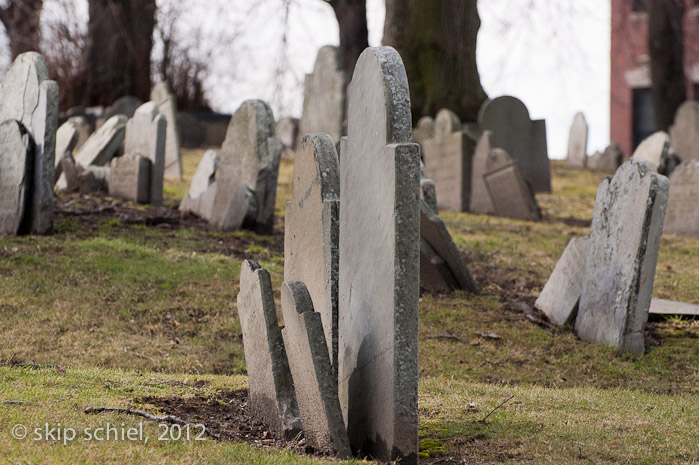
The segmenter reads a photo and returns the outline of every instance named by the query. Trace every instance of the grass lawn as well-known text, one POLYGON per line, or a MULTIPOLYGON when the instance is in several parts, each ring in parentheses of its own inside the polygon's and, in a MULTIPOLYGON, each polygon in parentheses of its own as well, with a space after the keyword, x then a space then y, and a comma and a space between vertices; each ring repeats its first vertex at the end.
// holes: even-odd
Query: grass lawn
MULTIPOLYGON (((73 212, 92 204, 79 196, 61 197, 55 235, 44 237, 0 237, 0 444, 0 463, 336 463, 335 459, 308 455, 300 441, 283 442, 254 425, 241 424, 247 381, 235 299, 241 260, 252 257, 270 271, 278 305, 283 272, 283 209, 290 197, 293 162, 285 157, 280 168, 275 235, 264 237, 248 232, 219 233, 193 217, 175 221, 161 219, 173 212, 119 203, 117 212, 88 215, 73 212), (155 421, 120 413, 86 414, 85 407, 129 408, 159 415, 175 414, 189 422, 202 422, 213 432, 199 440, 158 440, 164 429, 155 421), (142 429, 144 440, 83 441, 85 430, 107 427, 142 429), (77 430, 77 439, 66 441, 32 435, 46 424, 77 430), (19 424, 28 427, 28 439, 13 439, 12 428, 19 424), (142 214, 150 219, 131 221, 142 214)), ((699 464, 699 321, 667 318, 648 324, 646 353, 638 358, 617 354, 610 348, 580 342, 569 328, 551 328, 533 323, 526 315, 540 316, 532 305, 570 237, 587 234, 598 183, 608 174, 571 169, 553 162, 553 194, 537 195, 544 214, 543 222, 526 222, 464 213, 442 212, 443 218, 485 294, 424 294, 420 302, 420 428, 422 461, 432 463, 699 464)), ((699 239, 663 236, 653 296, 699 304, 699 239)), ((166 182, 165 201, 172 208, 183 196, 203 151, 184 151, 184 181, 166 182)), ((101 204, 111 206, 112 199, 100 198, 101 204)))

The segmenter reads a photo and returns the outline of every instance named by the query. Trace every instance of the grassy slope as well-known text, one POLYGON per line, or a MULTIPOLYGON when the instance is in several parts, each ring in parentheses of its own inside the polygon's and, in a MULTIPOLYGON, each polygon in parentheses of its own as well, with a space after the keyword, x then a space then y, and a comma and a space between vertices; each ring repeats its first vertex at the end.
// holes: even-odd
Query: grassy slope
MULTIPOLYGON (((604 175, 554 166, 554 195, 537 196, 547 219, 540 224, 483 216, 443 212, 443 217, 487 295, 425 295, 420 299, 420 423, 424 455, 440 460, 454 455, 473 463, 695 463, 699 453, 699 431, 695 425, 699 412, 699 322, 670 320, 651 324, 649 351, 639 359, 618 355, 608 348, 581 343, 569 329, 544 329, 526 320, 524 312, 535 298, 570 237, 587 233, 597 185, 604 175), (486 413, 514 394, 514 398, 481 423, 486 413), (430 337, 456 334, 462 341, 430 337), (496 340, 481 336, 477 332, 501 335, 496 340)), ((11 440, 8 429, 18 421, 38 425, 47 421, 81 428, 106 422, 136 424, 139 420, 115 415, 85 416, 81 410, 87 405, 138 406, 137 398, 148 394, 191 396, 191 390, 151 382, 151 378, 211 382, 207 390, 244 385, 244 364, 235 300, 241 259, 252 256, 269 269, 277 292, 282 279, 281 237, 264 238, 245 232, 223 234, 198 228, 172 229, 125 226, 111 220, 88 234, 69 222, 58 227, 60 233, 50 237, 0 237, 0 360, 63 365, 68 372, 0 367, 0 399, 49 400, 72 396, 66 401, 36 405, 0 405, 0 460, 41 462, 152 462, 233 463, 309 463, 318 460, 229 442, 136 444, 130 443, 52 445, 11 440)), ((699 303, 699 240, 667 236, 662 241, 654 296, 699 303)), ((185 156, 185 181, 167 184, 166 200, 174 205, 184 192, 202 151, 185 156)), ((291 162, 284 161, 281 168, 277 215, 290 197, 291 162)))

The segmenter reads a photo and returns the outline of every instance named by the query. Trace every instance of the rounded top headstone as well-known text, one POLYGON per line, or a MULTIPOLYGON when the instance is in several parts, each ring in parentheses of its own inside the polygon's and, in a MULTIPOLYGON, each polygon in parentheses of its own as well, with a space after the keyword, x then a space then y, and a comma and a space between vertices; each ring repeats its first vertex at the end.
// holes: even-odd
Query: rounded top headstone
POLYGON ((667 156, 670 146, 670 139, 667 133, 663 131, 659 131, 644 139, 641 143, 635 150, 632 158, 645 160, 653 163, 656 168, 661 165, 662 158, 667 156))
POLYGON ((302 204, 307 197, 317 195, 323 200, 339 200, 340 185, 337 153, 332 138, 326 134, 312 134, 304 136, 295 157, 292 184, 292 199, 302 204))
POLYGON ((435 137, 444 137, 453 132, 461 130, 461 122, 457 114, 448 109, 441 109, 437 114, 435 121, 435 137))
POLYGON ((517 98, 512 96, 501 96, 491 100, 486 100, 481 107, 479 112, 478 121, 484 128, 489 129, 495 126, 502 127, 506 127, 512 122, 527 121, 531 119, 529 112, 525 104, 517 98))

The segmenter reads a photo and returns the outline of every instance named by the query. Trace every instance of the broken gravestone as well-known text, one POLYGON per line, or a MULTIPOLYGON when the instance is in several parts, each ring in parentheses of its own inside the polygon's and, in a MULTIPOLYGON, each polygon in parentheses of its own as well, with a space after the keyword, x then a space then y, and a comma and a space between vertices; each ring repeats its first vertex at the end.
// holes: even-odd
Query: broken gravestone
POLYGON ((151 174, 149 202, 154 205, 162 205, 163 191, 167 122, 164 116, 160 114, 158 105, 151 101, 142 105, 135 111, 133 116, 126 124, 124 147, 124 154, 139 155, 150 159, 151 163, 150 174, 151 174))
POLYGON ((588 130, 588 125, 582 112, 577 112, 575 116, 569 132, 568 147, 566 162, 568 167, 586 168, 587 154, 588 130))
POLYGON ((269 273, 253 261, 247 260, 242 263, 240 275, 240 291, 237 298, 237 307, 243 336, 245 359, 249 382, 248 409, 253 416, 266 424, 269 428, 288 439, 294 438, 301 430, 301 423, 298 416, 298 407, 284 344, 278 322, 269 273))
POLYGON ((352 448, 382 460, 400 460, 402 464, 416 464, 418 460, 418 431, 417 427, 419 255, 420 234, 419 219, 420 174, 419 167, 419 146, 412 143, 410 101, 406 74, 400 55, 391 47, 366 48, 358 59, 348 94, 348 137, 342 139, 340 181, 341 202, 340 217, 340 297, 338 381, 340 401, 352 448))
POLYGON ((541 214, 534 193, 520 172, 519 163, 513 160, 504 150, 497 148, 490 151, 486 164, 486 173, 482 176, 496 215, 520 220, 537 221, 541 219, 541 214))
POLYGON ((690 160, 680 164, 672 173, 669 178, 670 184, 670 190, 663 232, 676 235, 699 237, 699 160, 690 160))
POLYGON ((185 212, 190 212, 210 222, 213 214, 213 205, 216 193, 216 189, 215 174, 218 168, 218 154, 213 150, 208 150, 204 154, 192 179, 188 192, 180 203, 179 210, 185 212))
POLYGON ((158 105, 159 109, 159 113, 163 115, 167 123, 165 141, 164 177, 172 179, 180 179, 182 176, 181 151, 181 147, 177 122, 177 107, 176 98, 169 88, 167 82, 160 82, 153 87, 150 94, 150 99, 158 105))
MULTIPOLYGON (((597 195, 585 263, 584 281, 575 326, 576 333, 581 339, 591 342, 608 344, 622 351, 640 354, 644 352, 644 330, 647 321, 668 194, 669 182, 664 176, 657 174, 654 164, 635 156, 619 168, 613 178, 607 178, 600 185, 597 195)), ((656 149, 660 153, 666 149, 661 143, 656 149)))
POLYGON ((623 161, 623 154, 618 144, 613 142, 605 148, 604 153, 597 152, 589 157, 586 164, 588 169, 596 171, 609 171, 613 172, 616 171, 623 161))
POLYGON ((54 178, 56 182, 62 173, 62 169, 61 160, 65 154, 70 154, 71 156, 79 138, 79 131, 72 121, 69 120, 58 128, 56 136, 55 162, 54 173, 54 178))
POLYGON ((111 159, 115 156, 119 147, 124 140, 127 118, 122 115, 116 115, 108 120, 96 131, 91 135, 79 150, 75 157, 75 162, 85 167, 91 165, 103 166, 109 163, 111 159))
POLYGON ((670 130, 670 135, 672 142, 672 148, 682 161, 699 160, 699 102, 691 100, 683 103, 678 109, 675 115, 674 123, 670 130))
POLYGON ((0 123, 0 234, 16 234, 21 232, 22 224, 25 219, 26 208, 30 195, 32 158, 34 151, 33 142, 26 130, 17 120, 7 120, 0 123))
POLYGON ((68 192, 72 192, 77 191, 83 194, 86 194, 98 191, 107 191, 110 171, 110 167, 95 166, 91 165, 84 167, 76 162, 71 154, 65 154, 61 161, 62 170, 63 172, 59 184, 63 184, 62 189, 68 192))
POLYGON ((488 169, 488 159, 492 148, 492 132, 488 131, 484 131, 475 148, 472 166, 471 191, 469 212, 484 214, 496 213, 490 197, 487 187, 485 183, 484 176, 488 169))
POLYGON ((151 160, 147 157, 132 153, 128 153, 111 160, 110 174, 108 188, 109 195, 121 198, 138 203, 150 203, 150 198, 151 174, 152 164, 151 160))

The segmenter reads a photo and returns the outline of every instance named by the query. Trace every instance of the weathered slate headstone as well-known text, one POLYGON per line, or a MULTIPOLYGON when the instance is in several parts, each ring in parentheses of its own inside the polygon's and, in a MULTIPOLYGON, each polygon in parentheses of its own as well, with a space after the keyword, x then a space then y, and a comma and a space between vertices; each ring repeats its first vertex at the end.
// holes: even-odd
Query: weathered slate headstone
POLYGON ((297 139, 299 139, 299 118, 285 117, 276 122, 275 131, 283 147, 292 151, 296 150, 297 144, 297 139))
POLYGON ((54 171, 55 180, 57 181, 59 176, 62 174, 61 160, 66 153, 72 154, 75 147, 78 141, 79 135, 78 129, 72 121, 69 120, 59 127, 56 134, 55 164, 54 171))
POLYGON ((112 117, 119 115, 125 116, 128 119, 133 117, 136 111, 143 103, 139 98, 132 96, 125 96, 119 98, 110 106, 103 110, 103 112, 97 118, 98 122, 97 123, 98 128, 112 117))
POLYGON ((588 126, 584 114, 578 111, 575 116, 569 132, 568 147, 566 162, 567 166, 571 167, 586 168, 587 156, 588 126))
POLYGON ((690 160, 680 164, 670 175, 670 191, 663 232, 670 234, 699 237, 699 160, 690 160))
POLYGON ((124 148, 125 154, 132 154, 144 156, 151 160, 150 204, 157 205, 162 204, 167 122, 164 116, 160 114, 158 105, 151 101, 140 106, 126 125, 124 148))
POLYGON ((347 82, 347 76, 342 67, 342 63, 338 47, 327 45, 320 49, 317 56, 313 72, 306 76, 304 86, 304 100, 302 117, 299 124, 299 138, 308 134, 321 133, 328 134, 333 140, 337 144, 341 136, 347 132, 343 130, 345 115, 345 89, 347 82))
POLYGON ((664 159, 667 158, 670 147, 670 140, 668 134, 662 131, 659 131, 644 139, 634 152, 632 158, 645 160, 651 162, 656 170, 664 164, 664 159))
POLYGON ((421 145, 422 147, 424 140, 434 137, 435 125, 435 120, 430 116, 424 116, 419 119, 416 127, 413 130, 413 141, 421 145))
MULTIPOLYGON (((591 342, 608 344, 620 350, 638 354, 644 352, 644 330, 647 321, 668 194, 669 182, 664 176, 657 174, 652 163, 634 158, 623 164, 612 179, 607 178, 601 183, 597 194, 586 258, 586 263, 580 303, 575 325, 576 334, 582 339, 591 342)), ((656 150, 663 151, 664 147, 660 145, 656 150)))
POLYGON ((166 132, 165 151, 164 174, 165 178, 178 179, 182 178, 181 148, 179 132, 177 122, 177 107, 176 98, 166 82, 161 82, 152 88, 150 96, 151 101, 156 102, 159 108, 159 112, 165 117, 167 123, 166 132))
POLYGON ((535 307, 544 313, 553 324, 562 325, 574 322, 578 306, 583 284, 588 241, 588 236, 572 238, 564 251, 535 303, 535 307))
POLYGON ((217 189, 213 213, 212 223, 220 229, 227 230, 236 228, 241 223, 230 218, 246 218, 251 207, 255 208, 254 229, 259 233, 269 234, 273 231, 277 181, 281 152, 281 146, 274 132, 275 124, 272 111, 266 103, 259 100, 250 100, 243 103, 231 119, 219 159, 219 167, 216 177, 217 189), (250 199, 250 193, 254 193, 254 198, 250 199))
POLYGON ((146 157, 136 154, 128 153, 111 160, 111 169, 108 186, 108 190, 110 195, 138 203, 149 203, 150 199, 150 189, 152 161, 146 157))
POLYGON ((339 331, 339 396, 352 448, 383 460, 401 460, 401 464, 416 464, 418 459, 417 404, 418 369, 417 365, 419 276, 419 157, 419 146, 412 143, 410 102, 407 79, 401 58, 392 47, 367 48, 359 57, 349 89, 348 122, 348 137, 342 139, 340 181, 341 202, 340 217, 340 308, 339 331))
POLYGON ((54 81, 48 80, 48 73, 43 57, 34 51, 19 54, 4 77, 0 91, 0 121, 9 120, 17 120, 24 126, 34 141, 34 153, 31 165, 31 193, 27 207, 28 232, 41 234, 50 232, 53 226, 53 210, 54 206, 53 187, 55 183, 54 166, 58 110, 58 84, 54 81))
POLYGON ((422 153, 427 173, 435 183, 439 208, 457 211, 466 211, 469 206, 471 190, 471 176, 472 156, 474 147, 470 138, 465 135, 461 129, 461 122, 455 113, 447 109, 443 109, 438 112, 435 122, 434 136, 422 142, 422 153))
POLYGON ((31 191, 31 167, 34 151, 33 142, 26 130, 17 120, 7 120, 0 123, 0 234, 16 234, 21 231, 22 224, 24 220, 31 191))
POLYGON ((96 131, 90 136, 77 153, 75 157, 76 162, 83 166, 93 165, 102 166, 107 164, 116 154, 119 147, 124 140, 127 118, 122 115, 117 115, 108 120, 96 131))
POLYGON ((518 163, 512 160, 504 150, 496 148, 491 150, 486 164, 487 170, 483 177, 496 215, 516 219, 534 221, 541 220, 541 213, 531 188, 521 174, 518 163))
POLYGON ((298 407, 284 344, 278 323, 269 273, 253 261, 247 260, 242 263, 240 275, 240 291, 237 297, 237 308, 243 336, 245 358, 249 382, 248 408, 253 416, 266 424, 270 428, 288 439, 295 437, 301 430, 301 423, 298 416, 298 407))
POLYGON ((597 152, 588 158, 587 163, 587 168, 591 170, 604 171, 616 171, 623 161, 623 154, 618 144, 613 142, 605 148, 604 153, 597 152))
POLYGON ((691 100, 685 102, 677 109, 673 126, 670 129, 670 135, 672 142, 672 148, 682 161, 695 160, 699 160, 699 102, 691 100))
POLYGON ((281 298, 285 327, 281 330, 292 376, 305 438, 308 445, 319 451, 346 458, 352 455, 338 397, 337 384, 328 353, 321 314, 315 311, 308 291, 304 283, 296 281, 282 283, 281 298))
POLYGON ((334 376, 337 376, 338 337, 339 247, 339 217, 340 207, 339 200, 340 188, 338 159, 333 140, 326 134, 313 134, 304 137, 295 156, 292 190, 292 200, 286 204, 284 247, 284 281, 300 281, 305 284, 313 302, 313 306, 322 318, 324 332, 334 376))
POLYGON ((492 142, 493 147, 504 149, 518 163, 524 178, 531 186, 534 192, 551 192, 550 167, 548 156, 546 138, 546 126, 544 120, 531 121, 527 107, 517 98, 509 96, 503 96, 485 102, 479 112, 479 122, 483 130, 488 130, 493 133, 492 142))
POLYGON ((484 180, 484 176, 488 169, 488 158, 493 148, 492 143, 492 132, 488 131, 484 131, 475 149, 472 165, 471 194, 469 212, 484 214, 496 213, 493 205, 484 180))
POLYGON ((213 213, 213 207, 217 186, 215 179, 215 174, 218 168, 218 153, 212 150, 208 150, 203 156, 192 179, 189 189, 179 206, 179 210, 185 212, 191 212, 200 217, 210 221, 213 213))

